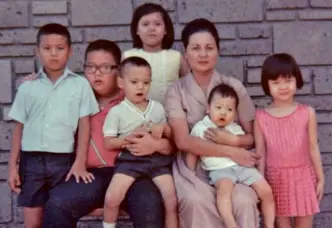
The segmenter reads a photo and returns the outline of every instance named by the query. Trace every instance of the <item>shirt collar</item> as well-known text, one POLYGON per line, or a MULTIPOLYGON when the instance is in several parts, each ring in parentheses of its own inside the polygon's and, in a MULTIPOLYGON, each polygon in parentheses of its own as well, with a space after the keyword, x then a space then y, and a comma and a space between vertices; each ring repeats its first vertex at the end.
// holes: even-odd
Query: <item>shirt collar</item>
MULTIPOLYGON (((48 79, 47 75, 42 67, 41 67, 38 72, 37 74, 37 78, 44 78, 48 79)), ((63 73, 59 79, 63 77, 64 78, 70 75, 74 75, 74 73, 67 68, 69 67, 66 67, 63 73)))
POLYGON ((203 119, 202 121, 204 125, 208 127, 208 128, 212 127, 213 128, 217 128, 217 125, 214 123, 212 121, 207 114, 203 119))

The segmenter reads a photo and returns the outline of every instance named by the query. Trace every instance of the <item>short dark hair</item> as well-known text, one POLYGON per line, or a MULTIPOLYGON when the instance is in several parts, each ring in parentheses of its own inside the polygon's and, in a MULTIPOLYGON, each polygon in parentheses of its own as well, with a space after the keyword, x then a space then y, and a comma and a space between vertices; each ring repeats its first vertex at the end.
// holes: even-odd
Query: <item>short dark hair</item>
POLYGON ((298 90, 299 89, 301 89, 304 83, 303 80, 301 72, 298 65, 295 60, 292 56, 286 53, 277 53, 279 54, 274 54, 267 57, 264 62, 262 67, 261 74, 261 85, 266 95, 271 96, 270 91, 268 83, 269 80, 275 80, 281 77, 289 78, 290 77, 295 77, 298 90))
POLYGON ((131 24, 131 34, 133 41, 133 47, 136 48, 142 48, 143 44, 141 39, 137 34, 138 24, 141 18, 149 14, 156 13, 160 13, 162 16, 165 26, 166 33, 162 41, 162 49, 170 49, 172 46, 174 42, 174 30, 172 21, 168 13, 167 12, 161 5, 152 3, 146 3, 137 7, 134 12, 132 17, 131 24))
POLYGON ((37 45, 39 45, 41 40, 41 37, 47 35, 54 35, 52 34, 60 35, 66 38, 68 46, 71 46, 71 37, 70 33, 66 27, 60 24, 54 23, 50 23, 45 25, 40 28, 37 34, 37 45))
POLYGON ((103 39, 99 39, 90 43, 87 47, 85 53, 85 62, 87 58, 87 56, 90 52, 97 51, 104 51, 112 55, 116 63, 116 65, 119 65, 121 61, 121 51, 119 47, 116 43, 109 40, 103 39))
POLYGON ((123 73, 125 68, 128 66, 145 67, 149 68, 151 71, 151 67, 149 63, 144 59, 143 58, 134 56, 135 57, 129 57, 123 60, 120 65, 119 67, 120 71, 120 77, 123 77, 123 73))
POLYGON ((230 97, 235 99, 235 103, 236 107, 238 106, 239 102, 239 98, 235 90, 230 86, 222 83, 214 87, 211 91, 208 98, 208 104, 210 105, 213 98, 216 94, 218 94, 222 97, 227 98, 225 97, 230 97))
POLYGON ((187 48, 189 41, 190 37, 194 34, 200 32, 206 32, 210 33, 213 37, 216 43, 218 49, 220 49, 219 40, 220 40, 218 32, 214 24, 210 21, 206 19, 202 18, 197 18, 199 19, 195 19, 186 24, 186 25, 182 31, 181 39, 185 48, 187 48))

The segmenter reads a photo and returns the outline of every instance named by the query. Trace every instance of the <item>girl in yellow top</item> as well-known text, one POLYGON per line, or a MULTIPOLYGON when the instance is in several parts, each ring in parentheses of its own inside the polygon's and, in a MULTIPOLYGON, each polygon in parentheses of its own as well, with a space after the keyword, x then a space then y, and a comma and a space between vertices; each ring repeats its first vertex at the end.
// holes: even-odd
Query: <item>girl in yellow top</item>
POLYGON ((181 53, 171 48, 174 42, 174 30, 172 22, 169 15, 163 7, 157 4, 147 3, 138 7, 134 12, 131 23, 131 34, 133 41, 133 49, 124 52, 124 58, 135 56, 141 57, 148 61, 152 69, 152 84, 149 92, 149 96, 162 103, 168 86, 178 79, 179 77, 188 74, 188 67, 186 62, 181 53))

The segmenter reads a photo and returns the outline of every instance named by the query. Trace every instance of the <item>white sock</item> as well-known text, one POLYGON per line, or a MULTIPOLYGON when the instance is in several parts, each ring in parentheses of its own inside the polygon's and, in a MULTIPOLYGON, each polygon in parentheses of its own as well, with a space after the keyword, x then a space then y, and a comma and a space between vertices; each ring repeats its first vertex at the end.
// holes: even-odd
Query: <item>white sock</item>
POLYGON ((103 221, 103 228, 116 228, 116 223, 107 223, 103 221))

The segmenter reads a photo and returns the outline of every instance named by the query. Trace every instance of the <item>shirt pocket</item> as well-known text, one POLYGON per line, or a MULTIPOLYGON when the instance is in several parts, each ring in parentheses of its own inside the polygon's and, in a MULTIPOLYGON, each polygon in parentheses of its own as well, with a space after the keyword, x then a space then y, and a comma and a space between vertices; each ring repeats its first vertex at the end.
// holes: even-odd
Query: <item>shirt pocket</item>
POLYGON ((62 102, 62 105, 60 106, 63 106, 62 111, 60 109, 61 117, 61 118, 65 124, 72 127, 74 131, 75 130, 76 130, 80 114, 80 100, 76 93, 72 92, 73 93, 70 93, 66 96, 64 98, 61 102, 62 102))

